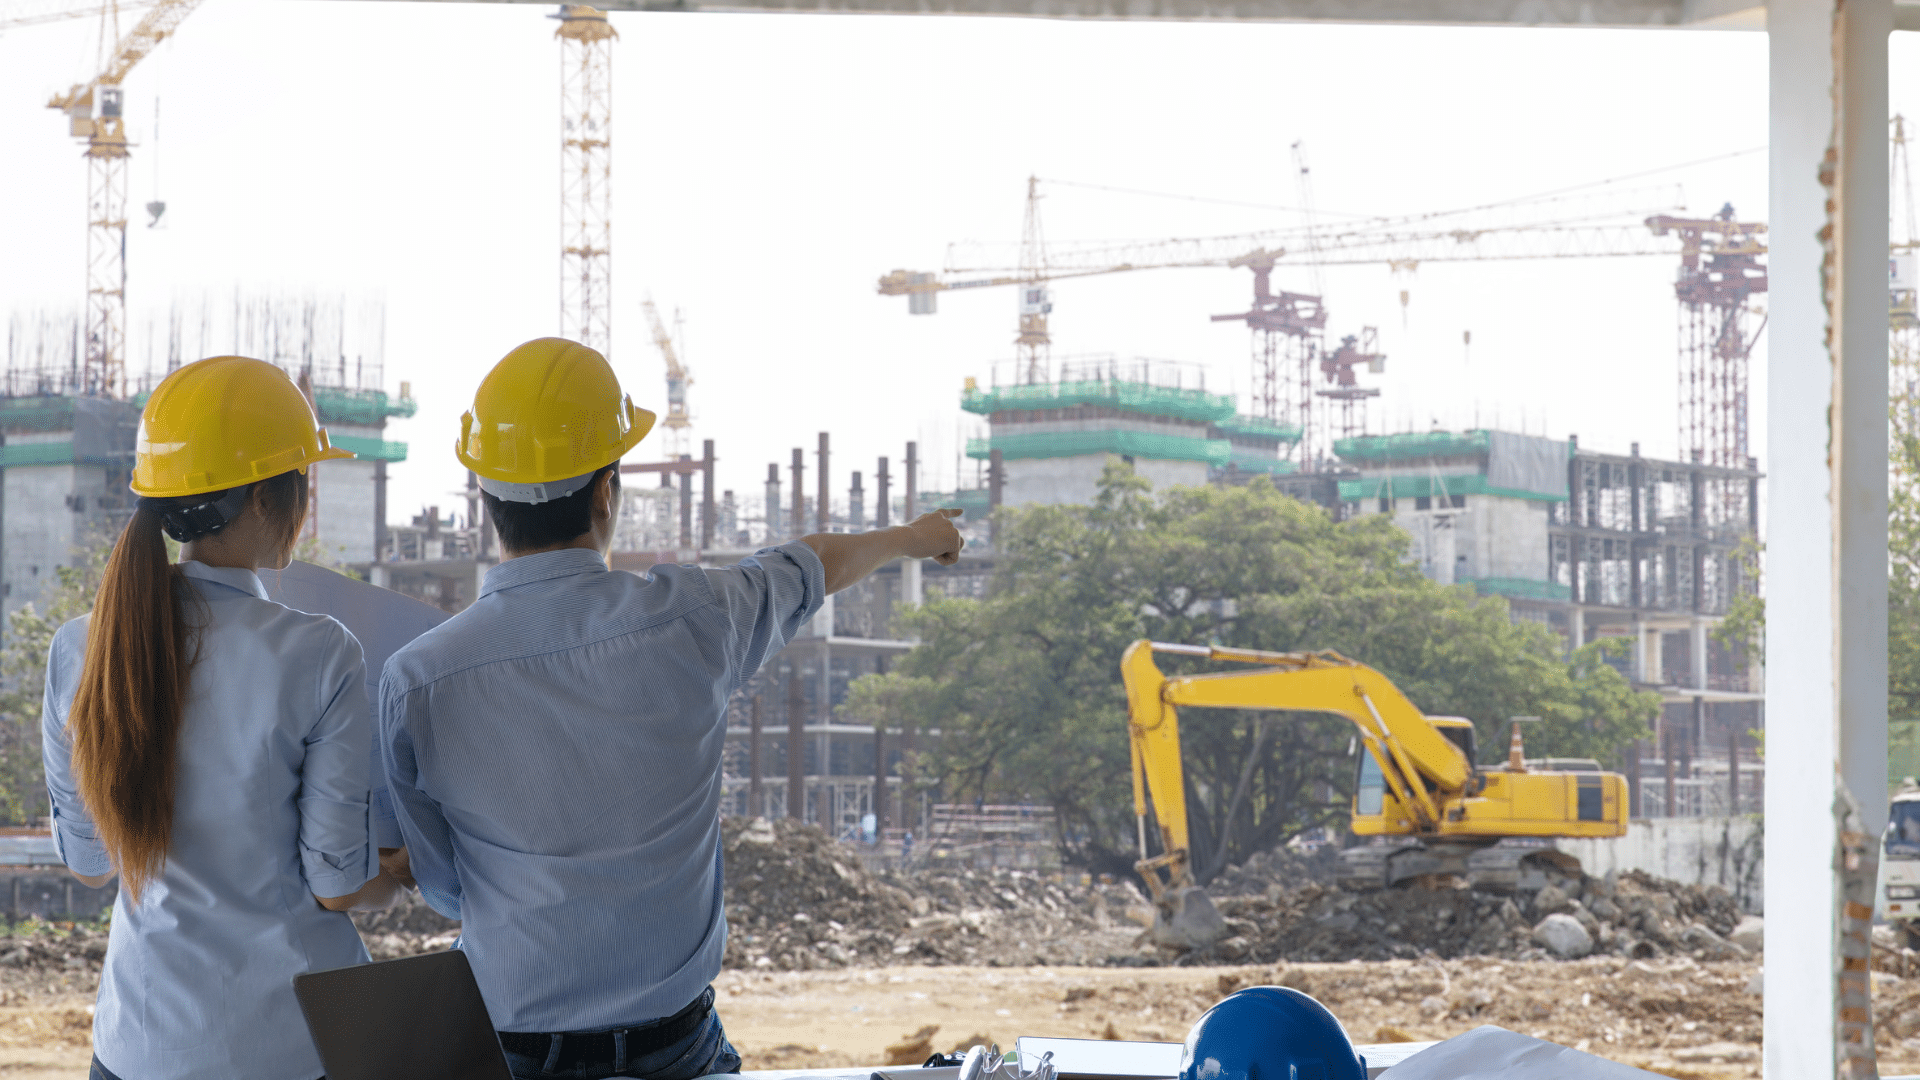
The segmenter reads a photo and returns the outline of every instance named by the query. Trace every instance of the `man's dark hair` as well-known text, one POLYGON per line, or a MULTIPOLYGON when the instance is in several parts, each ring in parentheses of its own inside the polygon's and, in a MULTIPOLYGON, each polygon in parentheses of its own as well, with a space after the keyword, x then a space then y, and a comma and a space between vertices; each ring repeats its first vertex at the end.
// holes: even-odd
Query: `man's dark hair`
POLYGON ((506 501, 482 490, 482 496, 503 548, 508 552, 521 552, 551 547, 571 542, 588 532, 591 527, 591 509, 593 493, 602 475, 611 473, 614 492, 619 490, 618 462, 614 462, 596 471, 587 485, 565 497, 538 504, 506 501))

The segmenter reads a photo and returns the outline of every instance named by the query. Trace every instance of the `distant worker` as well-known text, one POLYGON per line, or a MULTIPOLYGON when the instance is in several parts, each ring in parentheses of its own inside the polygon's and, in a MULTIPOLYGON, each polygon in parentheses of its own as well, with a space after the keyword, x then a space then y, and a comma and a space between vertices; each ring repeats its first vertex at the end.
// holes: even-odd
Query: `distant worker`
POLYGON ((49 649, 43 717, 43 755, 58 850, 74 877, 93 888, 121 876, 93 1023, 92 1080, 176 1080, 220 1076, 267 1080, 313 1080, 324 1071, 290 985, 298 974, 367 962, 369 956, 345 911, 385 908, 399 889, 379 863, 369 793, 373 732, 360 645, 338 621, 271 602, 255 570, 286 567, 308 510, 307 469, 316 462, 353 456, 331 447, 301 392, 280 369, 258 360, 219 356, 184 366, 159 384, 143 409, 130 487, 140 498, 107 563, 92 613, 63 625, 49 649), (170 565, 163 533, 182 543, 178 565, 170 565))
POLYGON ((619 462, 652 428, 655 414, 632 405, 599 352, 549 337, 514 348, 484 379, 463 422, 455 454, 476 475, 503 553, 471 606, 394 653, 384 669, 380 696, 381 738, 395 806, 421 894, 438 912, 463 923, 459 947, 467 954, 515 1077, 680 1079, 738 1070, 740 1061, 713 1010, 711 982, 720 972, 726 938, 719 823, 727 701, 835 593, 899 556, 955 562, 963 543, 945 510, 886 531, 809 535, 719 569, 662 564, 646 577, 609 570, 608 557, 619 515, 619 462))

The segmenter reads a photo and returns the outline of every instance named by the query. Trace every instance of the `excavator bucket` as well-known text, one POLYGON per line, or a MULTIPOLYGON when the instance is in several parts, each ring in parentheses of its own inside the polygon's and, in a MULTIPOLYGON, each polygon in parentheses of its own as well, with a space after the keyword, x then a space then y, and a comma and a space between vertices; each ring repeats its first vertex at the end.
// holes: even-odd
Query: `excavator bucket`
POLYGON ((1155 944, 1192 950, 1205 949, 1226 935, 1227 927, 1224 919, 1202 888, 1192 886, 1170 890, 1155 906, 1155 919, 1147 934, 1155 944))

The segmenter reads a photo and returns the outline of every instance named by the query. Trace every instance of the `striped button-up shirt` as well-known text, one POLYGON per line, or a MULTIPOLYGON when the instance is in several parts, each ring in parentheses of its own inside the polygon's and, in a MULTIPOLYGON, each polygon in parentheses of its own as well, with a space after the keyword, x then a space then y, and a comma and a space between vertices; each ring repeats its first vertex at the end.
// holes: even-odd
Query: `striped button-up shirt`
POLYGON ((593 550, 567 549, 513 558, 490 570, 476 603, 391 656, 381 683, 380 733, 394 804, 422 894, 435 909, 462 922, 461 940, 497 1030, 536 1032, 575 1031, 635 1024, 671 1015, 692 1001, 720 970, 726 937, 718 822, 727 699, 817 611, 825 596, 824 568, 813 550, 797 540, 720 569, 660 566, 648 578, 610 570, 593 550))
MULTIPOLYGON (((366 962, 368 955, 347 914, 323 910, 313 897, 350 895, 378 872, 369 807, 370 724, 360 646, 339 622, 272 603, 254 572, 186 561, 179 568, 193 594, 197 661, 192 668, 175 755, 172 830, 166 865, 136 901, 122 888, 115 903, 93 1027, 93 1052, 116 1075, 158 1080, 243 1076, 251 1080, 311 1080, 323 1071, 292 991, 298 974, 366 962)), ((91 615, 68 623, 55 635, 48 660, 43 729, 45 771, 60 854, 72 870, 89 876, 110 873, 112 864, 74 781, 66 724, 83 664, 91 615)))

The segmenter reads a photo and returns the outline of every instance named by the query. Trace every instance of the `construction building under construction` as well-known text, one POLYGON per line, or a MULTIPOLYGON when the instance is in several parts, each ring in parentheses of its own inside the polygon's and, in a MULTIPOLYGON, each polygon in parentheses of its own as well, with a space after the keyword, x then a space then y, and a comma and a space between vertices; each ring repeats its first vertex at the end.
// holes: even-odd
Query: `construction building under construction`
POLYGON ((304 388, 335 446, 355 452, 355 459, 318 463, 309 472, 312 511, 303 536, 303 557, 336 564, 368 563, 389 544, 385 529, 388 467, 407 458, 407 444, 386 438, 388 421, 412 415, 415 407, 406 383, 392 396, 382 387, 384 312, 377 300, 350 305, 343 299, 235 295, 177 303, 136 325, 135 345, 146 344, 147 372, 105 381, 120 392, 103 394, 97 370, 89 371, 80 317, 17 312, 11 320, 5 370, 0 375, 0 579, 7 613, 40 600, 62 566, 77 565, 112 543, 133 509, 128 486, 141 407, 154 384, 185 361, 220 354, 249 355, 276 363, 304 388))

